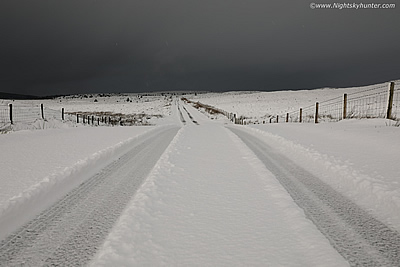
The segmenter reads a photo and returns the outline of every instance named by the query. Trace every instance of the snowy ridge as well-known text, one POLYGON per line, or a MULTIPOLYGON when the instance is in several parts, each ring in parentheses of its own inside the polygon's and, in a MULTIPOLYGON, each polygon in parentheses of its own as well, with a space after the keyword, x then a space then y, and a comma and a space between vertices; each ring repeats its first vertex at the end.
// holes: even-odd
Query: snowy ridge
POLYGON ((248 127, 242 127, 240 128, 254 135, 263 137, 263 141, 298 164, 319 177, 325 182, 371 213, 387 225, 400 231, 400 214, 397 212, 400 208, 400 193, 398 189, 371 176, 351 167, 351 165, 330 155, 323 154, 311 148, 303 146, 285 138, 259 129, 248 127))
POLYGON ((22 192, 18 195, 10 198, 0 211, 0 238, 2 238, 8 233, 16 229, 33 216, 52 203, 64 194, 81 183, 106 165, 125 153, 129 149, 129 145, 144 136, 148 136, 150 133, 158 131, 162 128, 166 128, 168 126, 158 126, 139 135, 120 142, 116 144, 101 150, 95 153, 90 156, 80 160, 73 165, 46 177, 41 181, 22 192))

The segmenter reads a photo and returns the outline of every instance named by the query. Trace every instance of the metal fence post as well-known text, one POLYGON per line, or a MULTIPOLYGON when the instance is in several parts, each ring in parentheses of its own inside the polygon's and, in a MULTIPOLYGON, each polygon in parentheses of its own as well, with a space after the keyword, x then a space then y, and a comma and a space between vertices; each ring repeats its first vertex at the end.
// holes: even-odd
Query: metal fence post
POLYGON ((64 122, 64 108, 62 108, 62 119, 64 122))
POLYGON ((343 101, 343 114, 342 118, 345 119, 346 119, 347 111, 347 94, 344 94, 343 101))
POLYGON ((318 114, 319 104, 320 103, 316 102, 315 117, 315 123, 318 123, 318 114))

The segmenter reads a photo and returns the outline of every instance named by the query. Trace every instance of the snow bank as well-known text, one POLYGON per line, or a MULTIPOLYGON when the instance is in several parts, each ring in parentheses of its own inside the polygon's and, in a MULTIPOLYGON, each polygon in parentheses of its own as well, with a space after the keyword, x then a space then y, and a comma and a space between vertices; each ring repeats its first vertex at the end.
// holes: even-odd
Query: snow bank
POLYGON ((339 123, 315 125, 311 124, 283 124, 261 125, 249 127, 240 127, 262 138, 267 144, 312 173, 374 215, 383 222, 400 231, 400 190, 398 161, 400 154, 399 128, 385 126, 385 120, 375 119, 377 120, 358 120, 344 121, 339 123))
POLYGON ((44 209, 64 194, 92 175, 107 164, 126 152, 130 145, 141 136, 157 129, 153 127, 128 127, 100 128, 83 127, 83 128, 58 130, 36 131, 26 131, 0 136, 0 143, 9 153, 1 153, 2 180, 0 210, 0 238, 20 225, 36 213, 44 209))

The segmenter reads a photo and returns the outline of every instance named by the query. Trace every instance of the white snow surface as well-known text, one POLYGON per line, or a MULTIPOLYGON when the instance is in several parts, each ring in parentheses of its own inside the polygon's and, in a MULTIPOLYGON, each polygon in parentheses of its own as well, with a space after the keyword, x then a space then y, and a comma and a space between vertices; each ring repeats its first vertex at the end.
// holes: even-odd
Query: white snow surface
MULTIPOLYGON (((314 106, 316 102, 322 102, 338 98, 336 101, 340 101, 344 94, 348 94, 350 99, 353 94, 359 96, 366 96, 372 93, 381 92, 386 92, 389 83, 382 83, 380 84, 371 85, 360 87, 338 88, 325 88, 310 90, 295 90, 264 92, 252 91, 254 92, 246 92, 236 91, 221 93, 215 93, 199 94, 189 97, 191 100, 196 101, 216 107, 225 111, 233 113, 239 116, 244 116, 252 121, 261 122, 265 120, 271 116, 282 115, 290 112, 299 111, 299 108, 304 108, 314 106), (373 89, 380 88, 378 91, 373 89)), ((396 102, 400 100, 399 88, 400 80, 395 81, 395 92, 394 97, 396 102)), ((392 111, 393 116, 400 117, 400 110, 396 104, 392 111)))
POLYGON ((312 124, 279 124, 253 125, 249 127, 253 133, 295 162, 306 169, 362 207, 373 214, 386 224, 400 231, 400 168, 398 164, 400 157, 400 127, 391 127, 389 121, 381 119, 370 119, 368 120, 347 120, 336 123, 312 124))
MULTIPOLYGON (((186 125, 180 122, 176 107, 165 100, 156 99, 125 103, 126 95, 113 98, 101 98, 94 104, 93 99, 59 99, 46 101, 45 106, 57 109, 64 107, 71 111, 109 111, 127 114, 140 113, 165 115, 164 119, 154 121, 159 126, 121 127, 71 127, 67 124, 54 125, 55 129, 18 131, 0 135, 0 238, 49 205, 57 198, 124 153, 124 145, 164 124, 179 124, 182 128, 131 201, 92 262, 92 266, 173 265, 246 265, 287 266, 346 266, 345 262, 261 162, 237 137, 223 126, 232 124, 225 118, 213 116, 213 122, 188 105, 184 105, 200 125, 193 124, 187 114, 183 113, 186 125)), ((392 228, 400 232, 400 149, 400 127, 393 127, 393 122, 382 119, 347 120, 336 123, 309 124, 289 123, 243 126, 238 126, 261 139, 275 149, 325 182, 392 228)), ((185 97, 232 112, 262 118, 269 114, 281 114, 283 105, 291 108, 341 96, 347 89, 320 89, 298 91, 263 93, 259 92, 245 93, 240 92, 199 94, 185 97)))
POLYGON ((1 179, 0 200, 0 237, 22 223, 36 212, 51 204, 51 200, 58 197, 81 182, 89 175, 95 172, 112 160, 124 153, 124 146, 137 136, 150 130, 155 127, 146 127, 83 127, 63 129, 51 129, 40 131, 20 131, 9 134, 0 135, 0 145, 1 149, 0 158, 1 179), (53 198, 48 197, 51 192, 53 198), (17 217, 19 222, 14 222, 17 217))
MULTIPOLYGON (((244 265, 257 266, 341 266, 347 266, 346 262, 330 245, 328 241, 306 217, 303 212, 293 201, 289 195, 251 151, 233 134, 221 125, 200 120, 199 115, 195 118, 201 125, 189 125, 181 130, 157 164, 148 178, 117 223, 93 262, 92 266, 220 266, 244 265)), ((197 111, 190 109, 192 116, 197 111)))

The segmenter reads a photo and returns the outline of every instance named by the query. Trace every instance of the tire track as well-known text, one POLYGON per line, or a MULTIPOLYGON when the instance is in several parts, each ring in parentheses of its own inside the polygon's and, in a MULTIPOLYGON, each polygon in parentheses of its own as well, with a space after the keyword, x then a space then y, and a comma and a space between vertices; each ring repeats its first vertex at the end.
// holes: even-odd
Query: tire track
POLYGON ((187 110, 184 106, 182 106, 183 108, 186 112, 191 120, 194 124, 199 125, 199 124, 192 116, 187 110))
POLYGON ((73 190, 52 206, 41 213, 34 219, 0 242, 0 266, 7 266, 28 265, 32 266, 53 265, 63 265, 82 266, 90 260, 125 207, 142 183, 180 128, 174 127, 152 133, 141 140, 128 152, 73 190))
POLYGON ((180 119, 183 124, 186 125, 186 121, 183 116, 182 111, 181 111, 179 103, 178 102, 177 107, 180 115, 180 119))
POLYGON ((274 175, 295 201, 304 211, 306 215, 318 228, 327 238, 336 250, 353 266, 400 266, 400 234, 395 230, 390 228, 375 218, 316 177, 287 158, 276 152, 270 147, 259 139, 243 131, 236 128, 228 128, 234 133, 245 143, 274 175))

